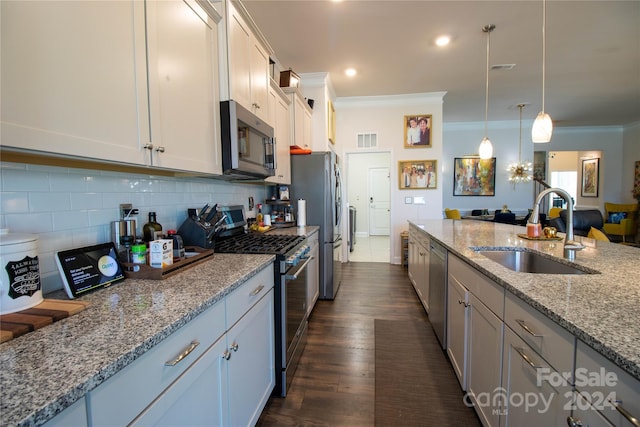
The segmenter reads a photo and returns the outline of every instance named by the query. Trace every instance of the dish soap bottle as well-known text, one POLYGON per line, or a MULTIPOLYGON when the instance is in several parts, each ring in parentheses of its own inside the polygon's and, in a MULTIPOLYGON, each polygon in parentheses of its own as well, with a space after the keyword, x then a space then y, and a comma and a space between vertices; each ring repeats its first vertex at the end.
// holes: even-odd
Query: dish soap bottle
POLYGON ((162 238, 162 226, 157 221, 156 212, 149 212, 149 220, 143 227, 143 235, 145 242, 148 242, 162 238))
POLYGON ((259 204, 257 205, 258 209, 258 212, 256 217, 256 221, 260 227, 264 226, 264 217, 261 210, 262 206, 263 205, 259 204))

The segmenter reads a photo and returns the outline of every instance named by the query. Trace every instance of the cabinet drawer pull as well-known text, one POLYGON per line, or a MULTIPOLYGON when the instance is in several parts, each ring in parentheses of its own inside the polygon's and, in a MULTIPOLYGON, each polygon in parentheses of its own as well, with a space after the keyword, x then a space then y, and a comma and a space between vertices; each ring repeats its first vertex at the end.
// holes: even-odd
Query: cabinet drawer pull
POLYGON ((544 335, 537 334, 527 325, 525 321, 520 319, 516 319, 516 321, 521 327, 523 329, 532 336, 538 338, 544 337, 542 336, 544 335))
POLYGON ((627 410, 622 406, 622 401, 620 400, 615 400, 609 399, 609 402, 614 405, 615 409, 628 421, 633 425, 637 427, 640 427, 640 419, 639 419, 635 417, 627 410))
POLYGON ((518 354, 520 355, 522 359, 534 369, 541 369, 542 367, 535 364, 529 356, 525 353, 525 349, 516 347, 513 347, 518 354))
POLYGON ((573 416, 568 416, 567 419, 567 423, 569 427, 582 427, 583 425, 581 419, 572 417, 573 416))
POLYGON ((255 296, 259 294, 264 288, 264 285, 260 285, 250 293, 250 296, 255 296))
POLYGON ((231 357, 231 353, 227 350, 225 350, 222 356, 225 360, 229 360, 231 357))
POLYGON ((239 347, 238 343, 236 342, 234 342, 231 346, 230 348, 235 352, 237 352, 239 347))
POLYGON ((173 360, 165 362, 166 367, 167 366, 174 366, 184 359, 185 358, 200 344, 198 341, 194 340, 194 342, 193 340, 187 349, 186 349, 181 353, 173 360))

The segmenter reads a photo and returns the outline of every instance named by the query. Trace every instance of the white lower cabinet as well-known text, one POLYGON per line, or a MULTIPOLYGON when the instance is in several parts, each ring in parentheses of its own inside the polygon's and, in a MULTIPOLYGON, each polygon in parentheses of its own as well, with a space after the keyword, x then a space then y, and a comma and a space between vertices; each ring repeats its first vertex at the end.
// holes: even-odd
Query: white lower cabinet
POLYGON ((221 426, 228 425, 228 408, 222 391, 227 388, 227 379, 224 355, 227 348, 226 337, 222 337, 211 347, 173 384, 168 388, 134 420, 128 425, 133 426, 164 426, 169 427, 182 425, 197 426, 221 426))
POLYGON ((274 293, 271 289, 264 297, 227 332, 227 346, 230 350, 229 359, 225 360, 228 370, 228 386, 226 394, 228 398, 229 412, 229 422, 225 425, 234 426, 251 426, 255 425, 275 385, 274 306, 274 293))
POLYGON ((409 263, 408 267, 409 275, 411 281, 420 301, 427 313, 429 312, 429 273, 430 251, 430 239, 423 233, 410 227, 409 236, 409 263))
MULTIPOLYGON (((503 391, 503 421, 501 425, 507 427, 538 426, 560 426, 567 425, 567 417, 571 415, 570 408, 573 393, 571 384, 561 380, 560 374, 512 330, 506 326, 505 330, 503 364, 503 391)), ((572 359, 572 355, 565 356, 572 359)))
MULTIPOLYGON (((590 409, 608 420, 611 424, 621 427, 630 427, 640 425, 640 382, 586 345, 581 341, 577 341, 576 360, 575 383, 576 391, 582 395, 584 400, 590 402, 590 409), (631 421, 635 419, 635 424, 631 421)), ((581 418, 585 415, 573 414, 574 418, 581 418)), ((577 409, 585 409, 584 405, 577 409)))
POLYGON ((495 400, 496 393, 500 393, 502 365, 504 290, 498 285, 449 252, 448 262, 447 339, 447 353, 463 390, 467 392, 464 399, 467 404, 473 404, 484 426, 499 426, 501 404, 495 400))
POLYGON ((308 244, 311 248, 309 254, 311 260, 308 265, 306 278, 307 282, 307 317, 310 316, 319 296, 319 248, 318 239, 319 233, 315 231, 312 235, 308 236, 308 244))
POLYGON ((200 426, 249 426, 255 424, 275 385, 273 266, 268 266, 223 299, 191 321, 88 394, 91 426, 131 425, 142 426, 150 425, 173 426, 179 425, 200 426))
POLYGON ((86 401, 84 397, 80 399, 50 420, 43 425, 45 427, 84 427, 88 425, 86 406, 86 401))

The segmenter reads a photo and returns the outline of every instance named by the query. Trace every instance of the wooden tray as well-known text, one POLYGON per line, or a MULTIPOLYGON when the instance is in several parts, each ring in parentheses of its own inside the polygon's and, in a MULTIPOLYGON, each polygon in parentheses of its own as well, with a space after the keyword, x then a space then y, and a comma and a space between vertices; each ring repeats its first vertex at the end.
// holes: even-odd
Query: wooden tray
POLYGON ((530 237, 525 234, 517 234, 518 237, 529 240, 540 241, 558 241, 563 240, 563 237, 557 237, 559 236, 553 237, 547 237, 543 236, 537 237, 530 237))
POLYGON ((125 278, 140 279, 162 280, 165 279, 203 262, 212 259, 214 253, 214 249, 206 249, 199 247, 185 247, 185 253, 196 252, 198 254, 179 261, 174 261, 174 264, 164 268, 155 268, 148 265, 140 264, 122 263, 125 273, 125 278), (139 267, 139 271, 130 271, 127 269, 139 267))

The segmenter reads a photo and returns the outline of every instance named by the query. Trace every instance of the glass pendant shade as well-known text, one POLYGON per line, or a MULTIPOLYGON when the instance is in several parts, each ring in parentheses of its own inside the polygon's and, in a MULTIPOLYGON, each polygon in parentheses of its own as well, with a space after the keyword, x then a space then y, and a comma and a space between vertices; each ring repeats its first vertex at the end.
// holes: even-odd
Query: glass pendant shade
POLYGON ((532 129, 532 141, 535 143, 548 143, 551 139, 552 135, 553 127, 552 121, 549 115, 542 110, 537 116, 534 122, 532 129))
POLYGON ((482 140, 479 147, 479 155, 481 159, 488 159, 492 158, 493 152, 493 147, 491 142, 489 138, 485 136, 482 140))

